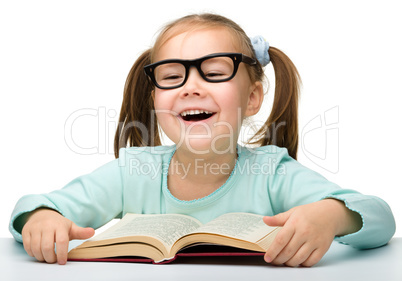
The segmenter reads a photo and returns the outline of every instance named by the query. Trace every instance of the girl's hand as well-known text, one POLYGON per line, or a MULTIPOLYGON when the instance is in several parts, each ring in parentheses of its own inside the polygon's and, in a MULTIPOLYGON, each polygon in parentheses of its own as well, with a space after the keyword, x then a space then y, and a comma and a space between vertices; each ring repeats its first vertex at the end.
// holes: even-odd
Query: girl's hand
POLYGON ((356 231, 361 228, 361 219, 360 215, 347 209, 343 202, 333 199, 327 199, 316 202, 296 207, 272 217, 267 216, 263 219, 266 224, 270 226, 284 226, 275 238, 273 243, 267 251, 264 257, 265 261, 275 265, 279 265, 283 264, 294 267, 299 265, 306 266, 312 266, 319 262, 329 248, 333 240, 336 235, 345 235, 356 231))
POLYGON ((56 261, 60 264, 64 264, 67 262, 68 246, 70 240, 77 239, 88 239, 94 235, 94 229, 90 228, 85 228, 79 227, 72 222, 55 211, 50 209, 39 209, 31 213, 22 230, 22 236, 24 248, 29 255, 36 258, 39 261, 45 261, 48 263, 55 263, 56 261), (57 255, 56 257, 54 246, 56 242, 57 255))

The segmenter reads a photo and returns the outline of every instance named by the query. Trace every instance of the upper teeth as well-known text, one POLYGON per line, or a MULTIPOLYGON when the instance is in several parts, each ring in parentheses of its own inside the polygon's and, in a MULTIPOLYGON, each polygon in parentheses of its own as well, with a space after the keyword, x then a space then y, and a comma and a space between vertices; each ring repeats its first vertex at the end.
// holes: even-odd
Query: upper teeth
POLYGON ((209 114, 213 113, 208 111, 202 110, 186 110, 188 111, 183 111, 180 115, 182 116, 191 115, 199 114, 204 113, 209 114))

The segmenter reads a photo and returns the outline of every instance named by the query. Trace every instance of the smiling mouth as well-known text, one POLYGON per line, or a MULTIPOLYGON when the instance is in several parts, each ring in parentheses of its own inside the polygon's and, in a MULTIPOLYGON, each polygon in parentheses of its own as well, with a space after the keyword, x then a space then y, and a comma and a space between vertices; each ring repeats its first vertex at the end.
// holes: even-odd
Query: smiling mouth
POLYGON ((186 114, 182 114, 178 115, 185 121, 194 122, 205 120, 211 117, 216 113, 214 112, 199 112, 201 113, 196 112, 198 113, 186 114))

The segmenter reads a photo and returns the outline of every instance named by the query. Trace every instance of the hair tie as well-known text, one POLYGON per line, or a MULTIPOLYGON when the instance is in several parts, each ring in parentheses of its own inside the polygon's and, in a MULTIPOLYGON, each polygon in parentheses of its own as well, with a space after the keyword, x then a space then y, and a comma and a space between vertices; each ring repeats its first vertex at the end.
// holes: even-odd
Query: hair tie
POLYGON ((251 39, 252 46, 253 48, 257 59, 263 67, 267 65, 270 61, 270 58, 268 52, 269 47, 269 43, 261 36, 256 36, 252 38, 251 39))

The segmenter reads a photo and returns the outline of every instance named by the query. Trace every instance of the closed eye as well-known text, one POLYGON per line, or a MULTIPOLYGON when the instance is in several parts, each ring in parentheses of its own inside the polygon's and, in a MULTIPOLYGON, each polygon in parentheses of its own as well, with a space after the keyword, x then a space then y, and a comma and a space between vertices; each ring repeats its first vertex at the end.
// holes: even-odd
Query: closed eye
POLYGON ((210 78, 217 77, 224 75, 223 73, 208 73, 206 74, 205 75, 205 76, 210 78))
POLYGON ((162 79, 164 80, 169 80, 182 79, 182 76, 178 75, 169 75, 171 76, 167 76, 162 79))

